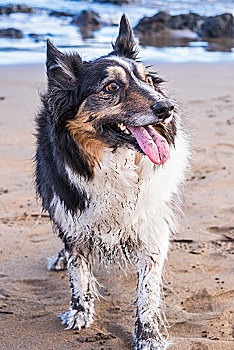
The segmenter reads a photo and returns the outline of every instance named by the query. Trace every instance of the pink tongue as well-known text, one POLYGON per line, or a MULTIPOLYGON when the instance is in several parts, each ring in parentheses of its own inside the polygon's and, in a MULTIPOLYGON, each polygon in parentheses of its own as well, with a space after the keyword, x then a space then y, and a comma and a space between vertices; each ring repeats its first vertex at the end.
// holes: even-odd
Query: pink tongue
POLYGON ((135 137, 139 145, 142 150, 149 158, 153 163, 158 164, 163 164, 168 159, 169 155, 169 147, 167 142, 164 137, 161 136, 152 126, 136 127, 131 126, 127 126, 127 127, 135 137))

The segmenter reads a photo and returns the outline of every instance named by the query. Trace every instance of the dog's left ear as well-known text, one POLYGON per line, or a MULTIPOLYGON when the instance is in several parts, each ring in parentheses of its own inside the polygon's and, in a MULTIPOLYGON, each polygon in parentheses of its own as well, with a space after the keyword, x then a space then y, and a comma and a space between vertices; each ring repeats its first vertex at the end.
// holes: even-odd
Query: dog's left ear
POLYGON ((115 43, 111 46, 113 46, 113 52, 110 53, 110 55, 114 55, 121 56, 131 59, 136 59, 138 52, 137 44, 136 43, 134 37, 133 31, 129 23, 129 21, 126 15, 124 14, 121 19, 119 31, 119 35, 118 36, 115 43))
POLYGON ((68 84, 71 85, 76 83, 79 73, 82 68, 82 61, 79 55, 75 53, 68 54, 60 52, 51 42, 50 40, 47 40, 47 61, 46 59, 47 75, 49 84, 57 85, 61 85, 61 87, 68 84))

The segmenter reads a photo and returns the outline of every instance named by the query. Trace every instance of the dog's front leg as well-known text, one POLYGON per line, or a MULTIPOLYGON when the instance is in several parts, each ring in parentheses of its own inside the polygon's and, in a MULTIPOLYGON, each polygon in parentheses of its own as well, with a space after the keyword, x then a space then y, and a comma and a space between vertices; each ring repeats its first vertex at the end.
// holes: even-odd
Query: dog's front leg
POLYGON ((162 261, 160 262, 159 256, 150 256, 143 252, 139 257, 137 263, 138 280, 137 307, 137 317, 134 330, 134 334, 135 350, 162 350, 166 349, 166 344, 160 332, 160 291, 161 277, 162 261))
POLYGON ((93 322, 94 308, 94 297, 93 292, 95 288, 95 281, 90 269, 90 265, 83 256, 76 254, 70 254, 68 260, 68 270, 70 279, 71 293, 71 299, 70 306, 69 310, 65 314, 61 316, 62 323, 68 327, 65 329, 76 329, 86 328, 90 326, 93 322))

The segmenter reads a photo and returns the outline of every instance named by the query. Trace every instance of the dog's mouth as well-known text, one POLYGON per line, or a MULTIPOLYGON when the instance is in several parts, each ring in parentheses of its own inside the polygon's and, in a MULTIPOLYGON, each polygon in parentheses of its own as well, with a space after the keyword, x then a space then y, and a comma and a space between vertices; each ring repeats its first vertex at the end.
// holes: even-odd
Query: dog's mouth
POLYGON ((156 130, 157 124, 148 125, 144 126, 136 126, 124 125, 125 124, 121 123, 116 124, 109 124, 109 129, 116 134, 117 132, 118 138, 126 141, 131 144, 135 144, 137 143, 143 153, 148 156, 149 159, 155 164, 162 164, 166 162, 169 157, 169 147, 168 143, 164 137, 156 130))

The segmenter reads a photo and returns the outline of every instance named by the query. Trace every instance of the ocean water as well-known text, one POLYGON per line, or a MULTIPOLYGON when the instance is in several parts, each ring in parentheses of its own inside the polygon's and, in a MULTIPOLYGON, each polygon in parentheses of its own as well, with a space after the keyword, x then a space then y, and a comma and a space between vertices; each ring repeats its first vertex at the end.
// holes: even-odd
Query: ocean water
MULTIPOLYGON (((38 9, 35 14, 28 14, 17 13, 7 16, 0 16, 0 28, 14 28, 22 30, 24 37, 21 39, 10 39, 0 38, 0 64, 4 64, 41 63, 45 61, 45 44, 46 38, 50 38, 55 45, 61 50, 75 50, 79 52, 84 59, 88 60, 107 53, 111 50, 111 42, 115 40, 118 32, 118 24, 122 14, 126 13, 130 20, 132 26, 135 26, 143 16, 151 16, 161 10, 167 11, 172 15, 176 14, 187 13, 191 11, 203 15, 215 15, 227 12, 234 13, 234 0, 219 1, 215 0, 198 1, 194 0, 183 0, 177 1, 169 0, 165 1, 149 0, 139 0, 137 4, 131 5, 118 6, 110 4, 102 4, 91 1, 63 0, 49 0, 51 1, 39 0, 32 1, 26 0, 16 1, 13 4, 24 4, 38 9), (49 10, 65 11, 78 14, 85 9, 91 9, 99 13, 103 19, 108 25, 93 33, 93 38, 83 39, 78 27, 70 24, 72 18, 66 17, 52 17, 48 15, 49 10), (29 34, 36 34, 40 35, 40 40, 33 39, 29 34)), ((198 61, 199 62, 208 62, 227 61, 234 60, 234 51, 232 47, 223 51, 213 47, 203 41, 196 41, 192 40, 187 42, 186 46, 178 44, 178 47, 151 47, 153 46, 142 47, 140 53, 140 58, 145 61, 182 62, 198 61)), ((9 1, 0 0, 0 5, 4 5, 9 4, 9 1)))

